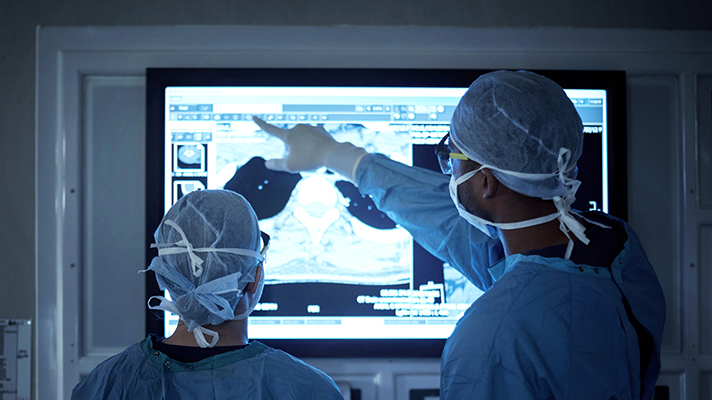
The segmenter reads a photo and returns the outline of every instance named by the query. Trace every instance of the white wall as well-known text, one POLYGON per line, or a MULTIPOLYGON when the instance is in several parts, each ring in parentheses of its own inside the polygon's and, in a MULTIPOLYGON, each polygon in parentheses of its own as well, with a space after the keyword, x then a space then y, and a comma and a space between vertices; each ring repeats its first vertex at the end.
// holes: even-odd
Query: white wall
MULTIPOLYGON (((68 393, 73 385, 99 361, 143 337, 143 322, 133 316, 143 314, 143 281, 134 272, 143 262, 144 238, 131 232, 143 232, 143 148, 143 75, 146 67, 403 67, 444 68, 616 69, 628 71, 628 143, 629 221, 637 231, 663 285, 668 306, 668 318, 663 338, 663 373, 659 383, 670 387, 672 399, 710 398, 712 394, 712 295, 700 289, 712 284, 712 255, 709 244, 712 234, 712 32, 682 32, 573 29, 479 29, 428 27, 195 27, 45 28, 38 32, 37 122, 37 350, 35 388, 40 399, 68 393), (121 157, 100 157, 105 150, 119 151, 121 157), (94 318, 104 311, 114 316, 111 320, 94 318), (120 291, 107 283, 124 282, 120 291)), ((363 399, 407 399, 408 388, 437 387, 438 360, 318 360, 309 360, 339 381, 361 389, 363 399)))

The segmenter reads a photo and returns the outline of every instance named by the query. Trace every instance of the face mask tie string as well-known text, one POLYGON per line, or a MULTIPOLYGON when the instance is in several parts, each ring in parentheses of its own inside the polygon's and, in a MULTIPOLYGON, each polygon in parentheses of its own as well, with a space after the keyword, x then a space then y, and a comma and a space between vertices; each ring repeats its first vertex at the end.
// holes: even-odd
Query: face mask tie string
POLYGON ((213 348, 217 343, 219 339, 219 334, 216 332, 200 326, 197 326, 193 331, 194 336, 198 345, 202 348, 213 348), (209 343, 205 338, 206 334, 213 337, 209 343))
POLYGON ((575 218, 574 214, 595 225, 605 228, 611 228, 602 224, 592 221, 572 211, 571 206, 575 200, 575 194, 580 186, 581 182, 566 175, 575 169, 575 165, 569 165, 571 161, 571 153, 569 149, 560 148, 557 160, 557 170, 553 173, 534 174, 508 171, 487 165, 483 165, 475 171, 471 171, 456 179, 451 176, 450 189, 450 194, 458 210, 459 214, 474 226, 493 237, 497 236, 491 234, 491 226, 504 230, 518 229, 543 224, 559 218, 559 228, 569 240, 565 253, 565 259, 569 260, 575 243, 573 237, 575 237, 587 246, 590 242, 585 233, 585 227, 575 218), (557 210, 555 213, 524 221, 505 223, 496 223, 486 220, 467 212, 459 202, 457 195, 457 186, 469 179, 484 168, 498 171, 502 173, 525 179, 531 179, 542 180, 554 177, 561 181, 565 189, 565 194, 561 196, 554 196, 552 199, 557 210))
POLYGON ((558 171, 557 172, 558 178, 562 183, 566 191, 565 196, 556 196, 552 199, 558 212, 558 218, 560 222, 560 229, 566 236, 569 240, 565 254, 565 259, 569 260, 575 243, 570 233, 587 246, 590 241, 585 234, 585 227, 574 217, 571 209, 571 205, 575 200, 575 195, 580 185, 580 181, 565 176, 574 167, 568 165, 571 159, 570 150, 562 147, 559 151, 557 162, 558 171))
POLYGON ((166 219, 164 224, 169 226, 176 230, 181 237, 181 240, 175 243, 169 244, 152 244, 151 247, 159 249, 159 255, 175 254, 185 252, 187 252, 191 262, 191 271, 195 277, 199 277, 203 274, 203 269, 202 265, 204 260, 197 255, 192 244, 188 240, 183 230, 173 221, 166 219), (158 246, 180 246, 176 248, 161 248, 158 246))
POLYGON ((195 277, 199 277, 203 274, 203 269, 202 265, 204 260, 195 254, 198 252, 222 252, 240 255, 253 257, 261 261, 264 261, 265 256, 259 252, 246 249, 230 248, 194 248, 192 244, 188 241, 186 236, 183 231, 174 221, 167 219, 163 223, 172 227, 178 232, 182 239, 176 243, 156 244, 151 244, 150 248, 158 248, 158 256, 173 254, 188 253, 191 263, 191 269, 195 277), (178 246, 176 247, 169 247, 171 246, 178 246))
MULTIPOLYGON (((188 330, 193 332, 197 344, 202 348, 211 348, 215 346, 219 339, 219 334, 216 332, 200 326, 196 326, 192 329, 189 325, 188 330), (205 338, 206 334, 213 337, 209 343, 205 338)), ((152 310, 168 311, 178 315, 182 320, 183 318, 174 303, 162 296, 153 296, 147 301, 148 308, 152 310), (153 299, 161 301, 158 305, 154 306, 150 304, 153 299)))
POLYGON ((575 214, 589 223, 607 229, 611 227, 591 220, 579 214, 575 213, 571 210, 571 206, 575 200, 575 194, 582 183, 575 179, 568 178, 565 174, 573 169, 575 166, 569 166, 570 156, 570 151, 562 147, 559 152, 558 161, 558 177, 566 189, 564 197, 556 196, 552 199, 559 213, 560 229, 569 239, 565 255, 565 259, 569 260, 575 243, 569 234, 571 232, 579 240, 587 246, 590 242, 585 233, 585 227, 573 216, 575 214))

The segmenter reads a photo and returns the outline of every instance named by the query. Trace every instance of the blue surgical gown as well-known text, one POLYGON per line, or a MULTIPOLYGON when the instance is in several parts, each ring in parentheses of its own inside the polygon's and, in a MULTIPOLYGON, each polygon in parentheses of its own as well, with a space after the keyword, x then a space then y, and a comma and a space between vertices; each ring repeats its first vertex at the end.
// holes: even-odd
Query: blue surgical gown
POLYGON ((192 363, 179 362, 154 349, 150 336, 100 364, 72 390, 72 399, 128 399, 132 400, 155 399, 287 399, 293 400, 310 399, 342 400, 343 396, 329 376, 282 351, 271 348, 254 340, 245 348, 217 355, 192 363))
POLYGON ((448 188, 449 177, 432 171, 405 166, 380 155, 366 155, 356 170, 357 185, 362 194, 371 196, 378 208, 411 233, 419 244, 434 255, 454 267, 485 293, 465 312, 445 346, 441 362, 441 400, 485 399, 651 399, 660 369, 660 347, 665 315, 665 305, 661 287, 636 235, 626 222, 600 213, 611 224, 618 224, 624 234, 624 243, 610 265, 596 267, 555 257, 537 255, 513 255, 505 258, 501 241, 487 237, 460 217, 450 198, 448 188))

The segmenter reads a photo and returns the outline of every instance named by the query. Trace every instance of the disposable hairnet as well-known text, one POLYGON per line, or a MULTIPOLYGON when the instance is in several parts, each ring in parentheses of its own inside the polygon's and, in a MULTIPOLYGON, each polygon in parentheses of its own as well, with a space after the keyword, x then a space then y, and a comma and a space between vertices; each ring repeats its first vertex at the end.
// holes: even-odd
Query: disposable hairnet
POLYGON ((582 122, 574 106, 561 87, 547 78, 528 71, 497 71, 480 76, 474 81, 460 101, 453 115, 451 126, 451 139, 461 152, 474 161, 490 167, 497 179, 512 190, 528 196, 549 199, 559 196, 573 195, 571 186, 576 182, 563 182, 575 179, 577 174, 576 162, 581 155, 583 144, 582 122))
MULTIPOLYGON (((155 308, 164 309, 179 314, 190 332, 203 325, 216 325, 235 318, 234 311, 247 284, 254 281, 257 267, 262 258, 259 253, 260 243, 260 232, 257 216, 248 202, 240 194, 222 190, 206 190, 192 192, 182 197, 165 215, 154 235, 160 255, 154 258, 148 269, 154 270, 160 289, 169 291, 172 302, 159 297, 161 305, 155 308)), ((212 331, 198 329, 195 333, 199 343, 203 331, 213 335, 212 331)))

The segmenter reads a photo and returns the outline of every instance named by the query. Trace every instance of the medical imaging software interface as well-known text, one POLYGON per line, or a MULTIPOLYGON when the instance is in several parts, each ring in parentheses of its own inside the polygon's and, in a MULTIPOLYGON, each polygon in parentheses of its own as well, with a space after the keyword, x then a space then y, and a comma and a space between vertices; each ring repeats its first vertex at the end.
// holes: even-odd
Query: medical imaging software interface
MULTIPOLYGON (((265 287, 262 299, 248 321, 251 339, 358 339, 385 338, 442 339, 450 336, 459 317, 482 293, 445 262, 439 261, 417 245, 407 231, 376 208, 373 202, 345 178, 324 168, 296 174, 265 169, 265 160, 284 157, 284 142, 261 131, 251 118, 256 116, 285 129, 299 123, 323 126, 338 142, 349 142, 408 165, 437 166, 433 148, 448 131, 452 114, 465 88, 304 87, 167 87, 165 94, 165 211, 184 194, 195 190, 226 189, 242 194, 255 208, 261 229, 272 236, 265 266, 265 287)), ((588 209, 606 210, 606 91, 569 89, 567 93, 583 118, 587 146, 598 146, 596 180, 603 183, 582 201, 588 209)), ((170 336, 177 325, 177 316, 166 312, 165 335, 170 336)))

